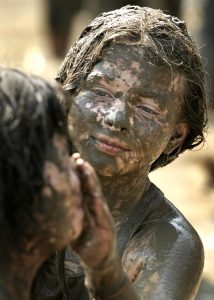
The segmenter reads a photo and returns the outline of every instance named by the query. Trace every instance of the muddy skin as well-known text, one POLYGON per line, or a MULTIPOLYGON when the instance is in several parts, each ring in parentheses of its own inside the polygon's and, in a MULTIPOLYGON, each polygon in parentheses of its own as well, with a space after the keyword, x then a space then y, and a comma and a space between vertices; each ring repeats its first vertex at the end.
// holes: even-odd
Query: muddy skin
MULTIPOLYGON (((204 142, 207 118, 206 107, 205 78, 201 58, 196 44, 188 33, 185 23, 158 10, 135 6, 127 6, 117 10, 102 14, 89 23, 66 56, 56 77, 57 80, 72 97, 71 101, 64 101, 63 106, 67 115, 69 109, 68 129, 71 140, 83 157, 93 165, 100 178, 105 197, 108 202, 115 221, 118 234, 118 245, 122 236, 127 237, 127 243, 123 248, 123 264, 139 296, 134 292, 131 286, 125 288, 127 292, 109 297, 103 292, 96 296, 95 299, 162 299, 190 299, 196 290, 203 267, 203 249, 199 237, 181 214, 159 193, 157 198, 153 193, 158 190, 149 182, 148 175, 149 171, 165 166, 173 161, 185 150, 194 148, 204 142), (130 223, 131 217, 135 216, 136 210, 140 212, 139 221, 141 222, 133 236, 129 235, 129 229, 136 224, 135 219, 130 223), (136 50, 136 46, 129 47, 116 45, 127 41, 145 49, 145 58, 141 49, 136 50), (124 226, 126 219, 129 226, 124 226), (113 44, 113 48, 106 51, 113 44), (151 198, 147 198, 147 191, 151 198)), ((124 275, 121 271, 121 259, 116 258, 113 248, 109 248, 110 253, 106 253, 106 262, 111 256, 117 259, 107 268, 96 274, 92 265, 91 276, 91 281, 96 290, 105 286, 106 290, 111 290, 115 285, 114 274, 118 274, 122 281, 124 275)), ((69 299, 89 299, 85 293, 79 294, 84 288, 83 277, 74 278, 76 274, 72 273, 72 260, 67 256, 66 266, 70 261, 71 269, 67 268, 65 273, 67 277, 74 275, 68 283, 69 299)), ((55 287, 53 299, 63 298, 57 285, 58 281, 53 272, 43 285, 38 284, 37 290, 44 289, 36 299, 40 298, 55 287)), ((99 244, 109 238, 109 244, 114 244, 111 239, 115 233, 110 230, 103 236, 94 234, 91 238, 99 244)), ((96 209, 97 198, 91 193, 90 202, 96 215, 91 218, 92 224, 95 217, 99 219, 99 213, 96 209)), ((86 243, 84 250, 91 249, 96 256, 96 260, 84 262, 89 266, 96 261, 101 248, 92 248, 86 243)), ((95 233, 101 231, 95 226, 95 233)), ((120 286, 121 282, 116 280, 116 285, 120 286)), ((44 278, 41 271, 40 282, 44 278)), ((96 185, 90 188, 96 190, 96 185)), ((66 291, 65 285, 61 291, 66 291)), ((83 203, 89 200, 84 198, 83 203)))
MULTIPOLYGON (((187 126, 181 119, 181 111, 184 82, 182 75, 172 73, 168 67, 158 67, 145 60, 142 48, 123 44, 116 44, 104 53, 103 58, 96 64, 79 90, 74 97, 69 113, 68 122, 68 129, 69 135, 76 148, 84 159, 90 162, 98 174, 106 198, 115 221, 117 230, 121 228, 122 220, 130 216, 135 207, 142 201, 143 196, 150 186, 148 175, 152 164, 162 152, 170 153, 183 142, 188 132, 187 126)), ((151 212, 148 218, 143 223, 139 232, 129 243, 122 259, 125 270, 133 284, 137 294, 129 294, 131 287, 127 288, 126 293, 111 299, 191 299, 197 290, 203 266, 203 247, 197 234, 179 211, 163 198, 158 208, 155 202, 151 203, 151 212), (193 285, 189 282, 194 276, 193 285)), ((122 278, 121 265, 115 254, 110 253, 106 256, 114 256, 115 260, 102 276, 91 275, 97 289, 108 285, 112 280, 114 272, 122 278)), ((149 208, 145 204, 145 209, 149 208)))
MULTIPOLYGON (((68 154, 66 137, 55 134, 53 138, 53 144, 50 148, 47 154, 47 160, 44 166, 44 177, 46 185, 43 187, 42 195, 45 199, 45 196, 51 200, 53 197, 53 204, 57 207, 51 212, 55 211, 56 216, 52 222, 56 222, 55 226, 52 226, 55 224, 50 224, 50 231, 52 232, 55 227, 54 232, 56 235, 55 242, 59 243, 59 241, 64 244, 68 239, 68 237, 75 239, 80 233, 82 228, 83 214, 83 210, 81 202, 81 196, 79 180, 75 170, 75 165, 68 154), (65 241, 62 238, 65 226, 67 226, 65 241), (53 195, 47 193, 48 189, 53 195), (58 225, 57 222, 57 217, 58 219, 58 225), (63 215, 63 210, 65 211, 63 215)), ((46 212, 50 211, 49 209, 44 208, 46 212)), ((50 221, 53 216, 50 215, 50 221)))
POLYGON ((141 198, 144 192, 148 187, 148 175, 151 165, 163 151, 171 152, 182 140, 187 132, 185 124, 178 124, 182 86, 182 79, 179 75, 173 80, 170 70, 159 68, 143 60, 143 50, 135 46, 122 45, 118 44, 106 52, 102 60, 94 67, 75 98, 71 107, 68 120, 68 129, 70 137, 83 158, 91 163, 100 176, 103 188, 112 212, 116 214, 119 210, 122 216, 132 209, 141 198), (120 58, 123 52, 124 60, 120 58), (135 189, 130 189, 131 185, 135 189))
POLYGON ((20 227, 12 230, 5 222, 4 233, 1 233, 0 264, 1 273, 0 282, 0 299, 23 300, 29 299, 30 291, 34 277, 38 269, 45 260, 57 250, 61 249, 72 240, 77 238, 82 229, 83 213, 83 209, 81 205, 81 198, 79 182, 77 175, 71 168, 69 161, 70 159, 67 148, 66 138, 58 134, 55 134, 47 152, 47 159, 44 164, 43 175, 44 173, 44 186, 41 192, 41 196, 36 199, 29 199, 32 203, 32 214, 27 216, 27 220, 20 220, 20 227))
POLYGON ((165 199, 158 208, 158 212, 154 212, 142 225, 141 230, 132 240, 127 247, 123 257, 123 265, 134 285, 136 292, 144 299, 192 299, 197 291, 203 267, 203 247, 199 237, 192 227, 176 209, 165 199))

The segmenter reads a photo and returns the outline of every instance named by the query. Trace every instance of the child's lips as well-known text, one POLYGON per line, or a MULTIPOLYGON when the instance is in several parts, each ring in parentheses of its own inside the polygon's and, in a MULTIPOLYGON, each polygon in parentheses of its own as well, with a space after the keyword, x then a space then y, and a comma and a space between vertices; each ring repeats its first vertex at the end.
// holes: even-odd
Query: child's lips
POLYGON ((96 147, 103 151, 111 154, 115 154, 126 151, 130 151, 130 149, 128 145, 122 141, 116 138, 109 137, 105 136, 100 136, 96 137, 93 137, 93 138, 96 142, 96 147))

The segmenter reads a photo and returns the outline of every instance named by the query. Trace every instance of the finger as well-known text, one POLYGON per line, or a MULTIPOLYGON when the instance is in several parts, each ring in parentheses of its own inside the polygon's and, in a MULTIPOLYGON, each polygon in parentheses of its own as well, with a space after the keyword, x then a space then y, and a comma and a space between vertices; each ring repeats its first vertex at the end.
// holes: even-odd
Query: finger
POLYGON ((74 153, 74 155, 73 153, 71 157, 75 160, 76 160, 81 157, 80 153, 74 153))
POLYGON ((84 188, 84 190, 88 193, 93 197, 101 197, 103 198, 102 190, 101 189, 101 185, 97 176, 93 168, 89 163, 82 160, 83 159, 78 159, 77 162, 77 169, 81 175, 80 179, 84 188))
POLYGON ((80 158, 80 154, 78 153, 73 154, 70 158, 70 163, 72 168, 76 173, 78 176, 80 172, 80 167, 79 167, 83 162, 84 161, 80 158))
POLYGON ((93 168, 89 163, 84 161, 83 159, 79 157, 75 160, 77 170, 80 175, 81 186, 81 190, 83 194, 86 201, 84 201, 88 209, 88 211, 90 215, 88 217, 93 219, 94 218, 95 223, 98 224, 102 223, 102 221, 107 224, 112 224, 112 220, 111 215, 108 208, 105 200, 102 193, 101 185, 97 176, 93 168))

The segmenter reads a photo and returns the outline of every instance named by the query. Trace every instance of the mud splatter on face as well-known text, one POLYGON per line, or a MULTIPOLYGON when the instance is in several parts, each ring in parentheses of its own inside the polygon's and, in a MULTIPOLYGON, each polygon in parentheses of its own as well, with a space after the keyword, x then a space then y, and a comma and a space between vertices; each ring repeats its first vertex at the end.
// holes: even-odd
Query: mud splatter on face
POLYGON ((149 170, 150 166, 159 156, 164 150, 174 132, 178 119, 180 111, 180 103, 182 96, 182 79, 178 76, 171 73, 170 68, 164 67, 158 67, 151 63, 145 60, 143 49, 139 46, 123 44, 116 44, 105 52, 100 62, 97 63, 89 74, 78 93, 74 97, 69 113, 68 124, 69 135, 74 144, 83 157, 93 165, 98 173, 109 176, 134 172, 141 169, 149 170))

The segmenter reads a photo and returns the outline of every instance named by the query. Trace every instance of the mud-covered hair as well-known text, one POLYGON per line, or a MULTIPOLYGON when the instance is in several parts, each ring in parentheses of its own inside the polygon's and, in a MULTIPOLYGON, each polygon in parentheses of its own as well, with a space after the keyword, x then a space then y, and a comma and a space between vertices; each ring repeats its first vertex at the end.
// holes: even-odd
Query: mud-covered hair
POLYGON ((34 76, 28 76, 18 70, 0 67, 0 218, 1 222, 6 222, 8 228, 13 229, 17 235, 19 229, 32 214, 31 212, 33 200, 40 193, 44 183, 43 172, 43 166, 47 154, 46 150, 48 146, 54 133, 65 135, 64 115, 61 108, 59 99, 63 94, 60 88, 56 88, 56 84, 52 85, 44 80, 34 76))
MULTIPOLYGON (((181 153, 188 149, 192 149, 204 142, 204 134, 206 130, 207 118, 205 76, 201 58, 196 44, 188 32, 185 23, 177 18, 163 13, 161 10, 157 10, 145 7, 133 6, 128 5, 116 10, 101 14, 91 22, 88 26, 84 28, 79 38, 68 52, 56 78, 70 94, 73 94, 85 79, 93 67, 102 57, 103 51, 119 41, 123 40, 127 40, 132 44, 142 46, 147 60, 158 65, 167 65, 176 74, 181 74, 184 78, 184 83, 182 109, 182 121, 187 123, 189 130, 188 134, 182 145, 169 154, 162 153, 158 159, 152 165, 151 170, 167 165, 172 161, 181 153)), ((65 111, 68 111, 70 103, 65 101, 64 105, 65 111)))

